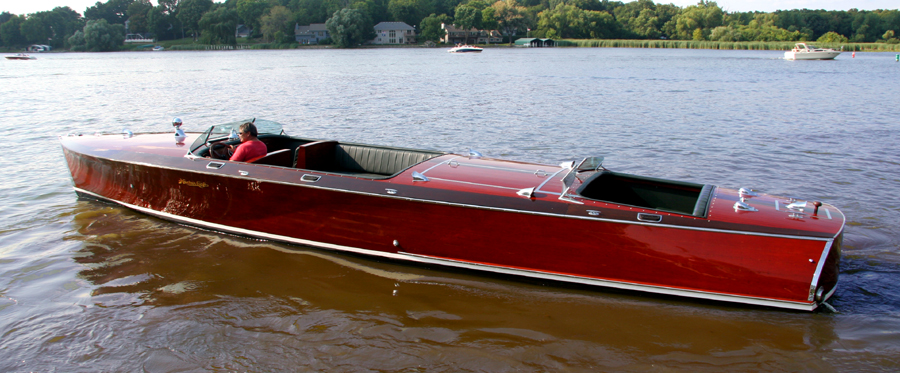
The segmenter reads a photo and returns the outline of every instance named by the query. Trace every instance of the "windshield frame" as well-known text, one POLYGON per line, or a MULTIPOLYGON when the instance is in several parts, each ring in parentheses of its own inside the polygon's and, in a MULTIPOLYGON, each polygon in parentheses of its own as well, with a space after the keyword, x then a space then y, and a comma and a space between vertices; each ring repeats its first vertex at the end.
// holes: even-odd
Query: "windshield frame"
POLYGON ((241 120, 222 124, 218 124, 211 126, 197 137, 190 147, 188 153, 191 154, 203 146, 213 142, 229 139, 233 130, 236 133, 241 124, 248 122, 254 123, 257 128, 258 135, 268 134, 281 135, 285 134, 282 124, 274 121, 252 118, 253 119, 241 120))

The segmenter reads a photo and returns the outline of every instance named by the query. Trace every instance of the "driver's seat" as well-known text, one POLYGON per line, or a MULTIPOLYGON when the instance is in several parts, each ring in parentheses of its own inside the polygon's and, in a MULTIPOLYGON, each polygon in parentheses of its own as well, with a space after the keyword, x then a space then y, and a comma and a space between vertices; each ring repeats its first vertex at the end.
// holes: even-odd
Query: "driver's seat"
POLYGON ((292 155, 290 149, 280 149, 259 157, 248 160, 247 163, 260 164, 279 166, 286 167, 291 167, 292 159, 292 155))

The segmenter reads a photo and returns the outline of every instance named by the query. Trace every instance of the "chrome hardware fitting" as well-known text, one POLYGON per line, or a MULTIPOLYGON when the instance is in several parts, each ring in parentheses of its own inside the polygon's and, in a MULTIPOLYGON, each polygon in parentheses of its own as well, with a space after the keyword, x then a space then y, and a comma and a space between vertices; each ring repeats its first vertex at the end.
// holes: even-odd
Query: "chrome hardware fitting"
POLYGON ((662 218, 662 216, 661 215, 653 214, 642 213, 638 213, 637 218, 637 220, 647 222, 661 222, 662 218))
POLYGON ((222 162, 211 162, 205 166, 208 169, 221 169, 225 164, 222 162))
POLYGON ((807 202, 805 201, 796 201, 786 206, 789 209, 803 211, 807 204, 807 202))
POLYGON ((735 211, 747 211, 754 212, 759 210, 751 206, 745 202, 740 201, 736 201, 734 205, 733 208, 734 206, 735 211))
POLYGON ((129 138, 133 137, 133 132, 127 129, 123 128, 122 132, 123 136, 123 138, 129 138))
POLYGON ((393 240, 393 246, 398 247, 400 247, 400 244, 398 240, 393 240))
POLYGON ((248 176, 249 174, 249 172, 248 171, 240 170, 237 172, 242 176, 248 176))
POLYGON ((758 196, 758 193, 748 188, 740 188, 739 190, 739 194, 741 198, 748 197, 753 197, 758 196))
POLYGON ((799 220, 804 218, 807 216, 803 213, 795 212, 793 212, 789 214, 789 218, 791 219, 795 219, 799 220))
POLYGON ((517 195, 522 196, 528 198, 534 198, 534 193, 536 189, 535 187, 530 187, 532 188, 527 188, 517 191, 517 195))
POLYGON ((539 169, 534 172, 534 175, 540 177, 544 177, 549 176, 549 173, 545 172, 547 171, 541 170, 539 169))
POLYGON ((559 167, 566 169, 570 169, 574 168, 575 164, 575 161, 567 161, 559 164, 559 167))
POLYGON ((480 152, 470 149, 468 151, 469 158, 472 159, 482 158, 484 156, 480 152))
POLYGON ((449 161, 448 164, 451 168, 456 168, 460 165, 459 162, 455 161, 449 161))
POLYGON ((398 194, 397 193, 397 190, 395 189, 386 188, 385 190, 387 194, 394 195, 398 194))
POLYGON ((239 138, 239 136, 237 132, 233 127, 228 138, 229 141, 238 140, 239 138))
POLYGON ((601 212, 596 210, 587 210, 588 215, 593 216, 600 216, 601 214, 601 212))
POLYGON ((416 171, 415 170, 412 174, 413 181, 422 181, 426 182, 430 180, 429 179, 421 173, 416 171))
POLYGON ((319 179, 320 181, 321 176, 317 175, 314 175, 306 174, 302 176, 301 177, 301 181, 308 182, 317 182, 319 179))

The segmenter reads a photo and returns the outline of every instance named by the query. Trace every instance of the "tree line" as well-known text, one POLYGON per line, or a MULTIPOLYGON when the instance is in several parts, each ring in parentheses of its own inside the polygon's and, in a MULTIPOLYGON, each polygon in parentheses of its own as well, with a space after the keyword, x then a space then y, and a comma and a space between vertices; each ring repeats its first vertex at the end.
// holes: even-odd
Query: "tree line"
POLYGON ((66 6, 25 15, 0 12, 0 47, 17 48, 32 44, 48 44, 52 47, 81 51, 113 51, 121 46, 126 33, 139 33, 161 41, 192 37, 195 41, 206 44, 236 44, 235 27, 242 23, 252 30, 251 38, 277 43, 292 43, 295 24, 325 23, 336 45, 343 47, 357 45, 374 38, 372 27, 382 21, 404 22, 417 28, 418 42, 437 41, 443 36, 442 23, 453 24, 462 29, 499 30, 512 42, 513 37, 526 36, 559 39, 661 39, 727 41, 761 41, 898 42, 894 32, 900 31, 900 10, 838 11, 800 9, 771 12, 726 12, 714 2, 701 0, 698 4, 684 7, 644 0, 628 2, 601 0, 402 0, 229 0, 219 3, 208 0, 159 0, 155 7, 147 0, 106 0, 86 9, 82 15, 66 6))

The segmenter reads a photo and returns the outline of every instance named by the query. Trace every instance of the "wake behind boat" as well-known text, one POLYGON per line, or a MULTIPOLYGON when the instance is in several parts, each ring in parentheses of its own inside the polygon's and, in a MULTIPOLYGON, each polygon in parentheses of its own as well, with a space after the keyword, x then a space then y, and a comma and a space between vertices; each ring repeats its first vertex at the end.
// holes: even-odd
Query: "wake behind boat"
POLYGON ((238 142, 229 136, 243 121, 215 125, 201 133, 163 133, 69 136, 59 138, 78 195, 112 202, 146 214, 184 224, 250 237, 403 261, 662 294, 810 311, 822 305, 835 292, 845 216, 834 206, 759 193, 749 190, 639 176, 607 169, 600 158, 591 157, 552 166, 486 158, 475 152, 460 154, 288 136, 279 123, 257 120, 258 138, 266 144, 269 154, 247 163, 218 159, 221 150, 238 142))
POLYGON ((841 52, 830 48, 821 48, 803 43, 796 43, 794 48, 790 51, 784 52, 784 59, 789 60, 824 60, 833 59, 838 56, 841 52))
POLYGON ((450 53, 478 53, 483 51, 483 48, 477 47, 478 46, 463 45, 459 45, 447 51, 450 53))

